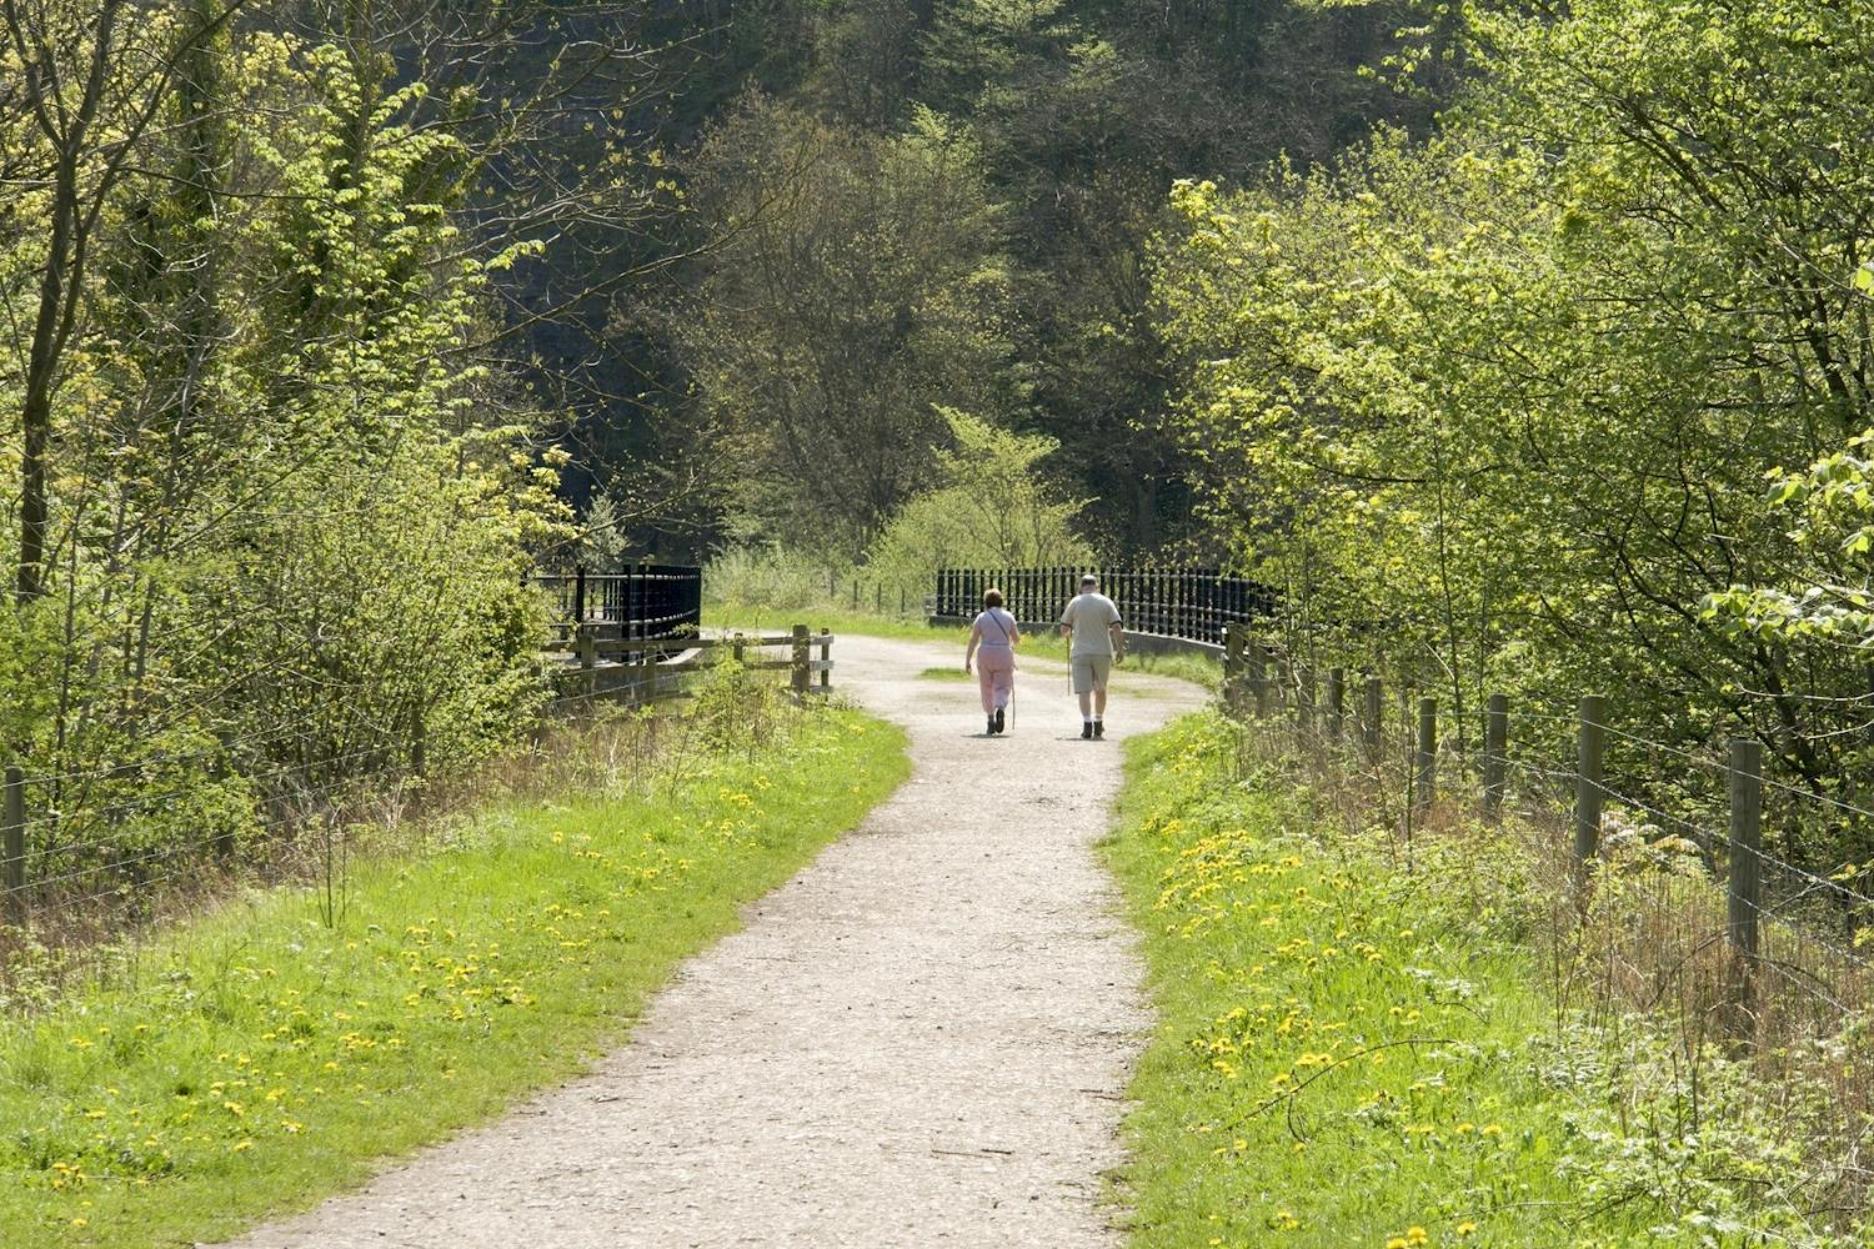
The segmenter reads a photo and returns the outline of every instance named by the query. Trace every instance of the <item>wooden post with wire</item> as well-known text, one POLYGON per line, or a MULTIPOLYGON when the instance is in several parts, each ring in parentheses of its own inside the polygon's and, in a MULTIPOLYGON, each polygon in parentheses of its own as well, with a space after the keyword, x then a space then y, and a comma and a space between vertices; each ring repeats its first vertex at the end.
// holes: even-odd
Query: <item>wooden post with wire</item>
POLYGON ((1312 664, 1303 664, 1297 675, 1297 720, 1301 735, 1311 743, 1317 728, 1316 672, 1312 664))
POLYGON ((811 670, 810 659, 810 629, 806 624, 795 624, 792 629, 791 688, 796 697, 803 699, 810 691, 811 670))
MULTIPOLYGON (((225 782, 233 770, 232 758, 236 743, 235 735, 231 729, 223 728, 217 731, 217 747, 210 774, 216 782, 225 782)), ((217 819, 216 826, 210 840, 211 850, 216 861, 224 865, 232 861, 236 846, 233 820, 224 814, 217 819)))
POLYGON ((1326 732, 1329 742, 1338 746, 1343 738, 1345 711, 1345 669, 1339 666, 1329 668, 1327 684, 1327 709, 1326 732))
POLYGON ((1364 748, 1369 765, 1377 766, 1381 759, 1382 743, 1383 690, 1381 677, 1370 673, 1364 680, 1364 698, 1361 730, 1364 748))
POLYGON ((595 696, 597 691, 597 644, 596 631, 582 620, 576 626, 577 651, 579 665, 582 672, 582 687, 588 698, 595 696))
POLYGON ((1240 624, 1230 623, 1224 626, 1224 640, 1225 646, 1223 692, 1225 705, 1232 712, 1240 712, 1243 702, 1243 686, 1245 678, 1245 653, 1248 640, 1245 630, 1240 624))
POLYGON ((1580 700, 1578 734, 1577 785, 1574 822, 1574 857, 1577 870, 1585 880, 1589 864, 1598 852, 1604 797, 1603 787, 1606 713, 1604 697, 1588 694, 1580 700))
POLYGON ((1727 876, 1727 939, 1731 956, 1725 1008, 1726 1033, 1735 1041, 1747 1044, 1754 1031, 1754 970, 1759 955, 1762 878, 1761 833, 1762 789, 1762 744, 1752 739, 1736 738, 1729 743, 1729 868, 1727 876))
POLYGON ((820 669, 818 682, 820 691, 823 695, 830 694, 831 674, 831 662, 830 655, 831 637, 829 628, 822 627, 819 644, 820 669))
POLYGON ((413 715, 409 753, 409 767, 411 775, 421 779, 427 775, 427 748, 428 744, 427 717, 425 710, 419 707, 413 715))
POLYGON ((1268 672, 1269 656, 1268 648, 1261 643, 1251 642, 1248 648, 1250 665, 1249 676, 1256 717, 1263 718, 1269 714, 1270 694, 1270 684, 1268 672))
POLYGON ((645 647, 636 652, 639 670, 635 675, 637 698, 643 703, 655 702, 659 694, 657 687, 659 654, 652 648, 645 647))
POLYGON ((5 768, 3 827, 4 851, 5 916, 8 923, 18 926, 24 924, 26 918, 25 783, 21 769, 15 765, 5 768))
POLYGON ((1416 756, 1416 779, 1413 798, 1414 809, 1421 817, 1430 809, 1436 797, 1437 729, 1437 700, 1432 697, 1421 697, 1418 706, 1418 726, 1416 756))
POLYGON ((1508 703, 1506 694, 1490 694, 1487 700, 1483 760, 1483 813, 1486 820, 1493 823, 1499 821, 1506 791, 1507 769, 1508 703))

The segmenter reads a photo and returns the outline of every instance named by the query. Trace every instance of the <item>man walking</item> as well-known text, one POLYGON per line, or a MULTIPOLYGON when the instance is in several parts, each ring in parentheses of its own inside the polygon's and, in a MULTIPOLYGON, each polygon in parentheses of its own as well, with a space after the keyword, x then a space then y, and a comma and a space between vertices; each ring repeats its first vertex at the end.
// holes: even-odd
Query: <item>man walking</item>
POLYGON ((1083 719, 1082 739, 1103 737, 1103 716, 1107 699, 1107 687, 1112 665, 1124 657, 1124 638, 1120 613, 1112 600, 1098 592, 1098 577, 1090 573, 1082 575, 1079 594, 1066 605, 1061 620, 1061 634, 1072 639, 1070 653, 1073 686, 1083 719))

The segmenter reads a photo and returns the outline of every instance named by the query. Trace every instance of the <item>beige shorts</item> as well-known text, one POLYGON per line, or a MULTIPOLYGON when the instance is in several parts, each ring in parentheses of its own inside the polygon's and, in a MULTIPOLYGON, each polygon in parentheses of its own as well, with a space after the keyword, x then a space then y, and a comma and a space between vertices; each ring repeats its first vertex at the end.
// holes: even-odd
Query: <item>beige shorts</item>
POLYGON ((1078 655, 1071 658, 1073 692, 1078 695, 1106 690, 1113 662, 1109 655, 1078 655))

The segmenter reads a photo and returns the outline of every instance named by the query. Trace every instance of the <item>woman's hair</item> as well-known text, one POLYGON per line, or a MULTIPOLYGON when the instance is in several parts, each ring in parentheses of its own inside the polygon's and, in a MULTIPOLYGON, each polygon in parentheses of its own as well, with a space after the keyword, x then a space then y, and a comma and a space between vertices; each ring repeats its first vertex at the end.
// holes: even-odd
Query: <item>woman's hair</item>
POLYGON ((983 601, 985 608, 998 608, 1003 606, 1004 597, 1001 591, 995 588, 990 588, 984 592, 983 601))

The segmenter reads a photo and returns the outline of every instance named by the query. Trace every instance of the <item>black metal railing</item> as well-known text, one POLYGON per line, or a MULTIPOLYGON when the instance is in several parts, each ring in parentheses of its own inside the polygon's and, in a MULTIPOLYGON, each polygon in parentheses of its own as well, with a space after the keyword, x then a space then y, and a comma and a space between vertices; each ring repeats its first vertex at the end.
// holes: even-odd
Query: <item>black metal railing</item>
POLYGON ((1047 624, 1058 620, 1067 600, 1078 593, 1080 577, 1089 570, 1099 577, 1101 592, 1114 600, 1128 630, 1221 645, 1226 624, 1250 622, 1273 613, 1274 597, 1267 587, 1249 579, 1224 576, 1216 569, 1164 568, 1086 569, 1065 567, 1012 569, 940 569, 936 576, 935 616, 969 618, 981 610, 983 592, 992 587, 1001 589, 1007 609, 1025 624, 1047 624))
POLYGON ((700 628, 702 600, 702 570, 699 566, 633 563, 617 573, 594 573, 581 568, 570 574, 535 574, 529 581, 546 592, 554 603, 556 624, 616 624, 620 638, 652 640, 695 636, 700 628))

